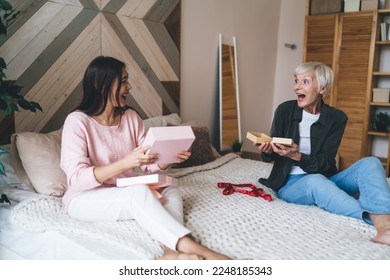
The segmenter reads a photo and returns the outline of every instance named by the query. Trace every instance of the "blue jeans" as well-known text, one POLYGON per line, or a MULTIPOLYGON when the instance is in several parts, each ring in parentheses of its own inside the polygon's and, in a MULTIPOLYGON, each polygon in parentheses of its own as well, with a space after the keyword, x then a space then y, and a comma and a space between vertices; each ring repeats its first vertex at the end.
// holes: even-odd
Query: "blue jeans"
POLYGON ((287 182, 278 192, 278 197, 287 202, 306 205, 316 205, 323 209, 332 213, 351 217, 363 220, 367 223, 372 224, 371 220, 367 213, 382 214, 390 214, 390 189, 384 174, 384 170, 379 160, 375 157, 366 157, 356 162, 348 168, 341 172, 328 178, 320 174, 309 174, 289 175, 287 182))

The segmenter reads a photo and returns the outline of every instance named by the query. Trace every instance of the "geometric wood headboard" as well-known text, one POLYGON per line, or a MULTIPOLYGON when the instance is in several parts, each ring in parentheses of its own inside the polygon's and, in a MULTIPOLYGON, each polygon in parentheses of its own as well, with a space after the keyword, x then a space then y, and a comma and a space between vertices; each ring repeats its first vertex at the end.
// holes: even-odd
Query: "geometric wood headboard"
POLYGON ((16 80, 17 85, 24 86, 21 93, 29 100, 39 102, 44 112, 33 113, 25 111, 15 113, 15 131, 38 131, 47 132, 61 127, 66 116, 80 102, 82 93, 81 85, 84 72, 90 61, 99 54, 116 57, 126 63, 132 88, 128 104, 139 112, 143 118, 179 112, 180 102, 180 0, 53 0, 49 1, 37 0, 11 0, 10 2, 15 10, 20 12, 7 29, 7 37, 0 40, 0 54, 7 64, 7 80, 16 80))

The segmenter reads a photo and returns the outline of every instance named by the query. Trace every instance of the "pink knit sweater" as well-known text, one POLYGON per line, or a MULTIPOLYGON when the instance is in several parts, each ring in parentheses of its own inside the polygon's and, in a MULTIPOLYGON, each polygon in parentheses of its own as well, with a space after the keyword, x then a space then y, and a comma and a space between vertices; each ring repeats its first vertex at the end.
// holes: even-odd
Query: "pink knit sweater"
MULTIPOLYGON (((66 212, 69 204, 72 199, 81 193, 97 187, 111 187, 116 185, 116 179, 123 177, 130 177, 135 175, 134 171, 130 169, 123 173, 106 181, 102 185, 97 181, 94 175, 94 167, 106 165, 113 162, 121 159, 137 147, 141 145, 144 139, 144 130, 143 121, 135 111, 128 109, 123 115, 119 125, 115 126, 104 126, 91 117, 81 112, 73 112, 68 115, 65 121, 62 134, 61 161, 61 167, 67 175, 68 189, 63 197, 63 205, 66 212)), ((143 172, 152 172, 159 171, 158 165, 142 166, 143 172)))

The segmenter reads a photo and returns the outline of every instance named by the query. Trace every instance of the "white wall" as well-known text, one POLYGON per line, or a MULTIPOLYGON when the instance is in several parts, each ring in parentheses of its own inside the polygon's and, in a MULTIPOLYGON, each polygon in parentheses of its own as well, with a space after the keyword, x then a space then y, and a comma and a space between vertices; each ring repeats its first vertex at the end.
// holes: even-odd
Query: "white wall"
POLYGON ((217 106, 218 88, 218 33, 223 34, 223 43, 231 44, 231 37, 236 36, 237 41, 238 77, 239 81, 242 125, 242 131, 267 128, 271 116, 276 58, 276 49, 280 7, 281 0, 182 0, 181 45, 181 117, 185 120, 194 120, 200 125, 208 126, 212 131, 218 122, 217 106))
POLYGON ((281 11, 279 26, 277 50, 277 65, 275 75, 275 88, 273 104, 273 109, 276 109, 277 106, 284 101, 297 98, 296 97, 293 91, 293 73, 295 68, 302 62, 303 54, 304 32, 304 27, 306 11, 306 0, 282 0, 281 11), (297 48, 293 50, 285 47, 285 44, 295 44, 297 48))
POLYGON ((243 149, 255 151, 250 142, 245 139, 246 131, 269 131, 274 110, 277 104, 284 100, 294 97, 291 90, 292 82, 292 70, 302 61, 302 50, 304 27, 304 17, 306 9, 306 0, 182 0, 181 45, 181 116, 184 121, 195 120, 199 125, 207 126, 212 132, 218 122, 217 102, 218 92, 218 33, 223 34, 223 43, 232 44, 231 38, 236 35, 237 43, 238 73, 241 109, 242 134, 245 142, 243 149), (297 43, 298 49, 294 51, 285 48, 284 43, 297 43))

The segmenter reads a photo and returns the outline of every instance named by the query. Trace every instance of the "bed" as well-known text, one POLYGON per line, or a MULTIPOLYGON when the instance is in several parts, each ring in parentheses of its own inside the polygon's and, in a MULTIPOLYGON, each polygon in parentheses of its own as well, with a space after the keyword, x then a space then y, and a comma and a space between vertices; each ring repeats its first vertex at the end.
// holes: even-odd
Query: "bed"
MULTIPOLYGON (((207 128, 196 128, 192 125, 197 138, 193 146, 200 158, 193 158, 183 166, 177 166, 163 172, 178 179, 184 200, 184 215, 185 225, 190 229, 197 240, 206 246, 236 259, 271 260, 338 260, 342 259, 355 260, 377 259, 386 260, 390 259, 390 246, 375 244, 369 240, 376 234, 375 228, 358 220, 329 213, 313 206, 302 206, 287 203, 278 199, 273 191, 257 183, 258 177, 267 177, 272 167, 272 163, 242 158, 233 152, 222 156, 217 154, 210 144, 207 128), (236 183, 251 183, 273 197, 271 201, 241 193, 222 195, 223 189, 218 187, 219 182, 236 183)), ((139 227, 135 221, 104 222, 83 222, 72 219, 62 212, 60 195, 63 186, 57 185, 48 192, 48 187, 41 189, 35 185, 31 188, 15 168, 15 149, 11 144, 3 146, 9 153, 3 155, 0 159, 5 164, 8 176, 0 181, 1 189, 11 200, 12 204, 0 204, 0 259, 138 259, 153 259, 161 253, 161 246, 139 227)), ((147 126, 182 125, 180 118, 176 115, 173 122, 170 116, 151 122, 147 126)), ((35 167, 43 162, 50 165, 55 163, 48 162, 46 154, 41 157, 33 156, 35 167)), ((58 179, 56 172, 45 170, 47 176, 53 176, 58 179)), ((27 157, 19 152, 19 160, 25 163, 27 157)), ((39 150, 32 146, 33 141, 29 138, 29 150, 39 150)), ((27 173, 30 177, 30 183, 37 180, 27 173)))

